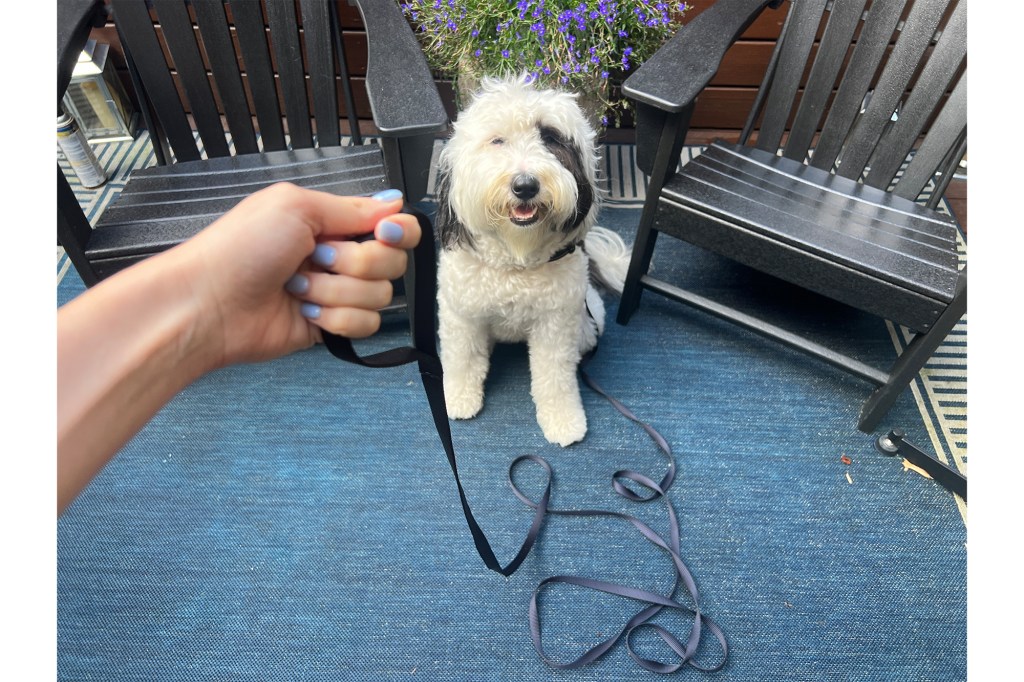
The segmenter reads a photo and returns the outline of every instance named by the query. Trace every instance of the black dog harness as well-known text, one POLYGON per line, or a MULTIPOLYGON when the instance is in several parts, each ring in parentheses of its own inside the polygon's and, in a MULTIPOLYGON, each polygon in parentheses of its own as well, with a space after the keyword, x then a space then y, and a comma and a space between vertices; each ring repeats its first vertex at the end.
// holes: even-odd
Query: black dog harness
POLYGON ((577 247, 583 247, 583 241, 575 241, 577 242, 572 242, 564 246, 558 250, 550 257, 548 262, 554 262, 574 252, 577 247))

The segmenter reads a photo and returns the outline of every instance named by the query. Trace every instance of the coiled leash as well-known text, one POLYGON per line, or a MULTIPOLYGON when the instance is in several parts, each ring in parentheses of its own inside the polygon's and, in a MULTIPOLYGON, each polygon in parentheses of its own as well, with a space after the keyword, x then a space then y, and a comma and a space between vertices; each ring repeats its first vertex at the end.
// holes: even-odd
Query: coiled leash
POLYGON ((515 496, 534 510, 533 521, 516 556, 503 568, 472 512, 459 476, 443 388, 443 370, 436 347, 436 262, 432 224, 422 212, 407 206, 403 211, 416 217, 423 232, 406 272, 406 297, 413 344, 362 357, 356 353, 349 339, 324 332, 324 343, 331 354, 340 359, 370 368, 394 367, 416 361, 436 428, 454 476, 464 515, 480 557, 488 568, 506 577, 512 575, 526 559, 538 536, 546 515, 617 518, 629 522, 650 542, 670 554, 677 577, 668 596, 623 585, 576 576, 552 576, 540 582, 533 593, 529 608, 530 636, 541 660, 555 669, 573 669, 597 660, 623 638, 629 655, 641 668, 658 673, 672 673, 687 665, 706 673, 721 670, 728 658, 728 645, 723 631, 700 610, 697 586, 681 557, 679 523, 667 493, 675 479, 676 465, 669 444, 654 428, 638 419, 627 407, 601 389, 584 370, 594 351, 581 360, 580 374, 585 383, 622 414, 645 430, 668 460, 668 468, 660 483, 636 471, 620 470, 611 475, 614 492, 638 504, 662 498, 667 508, 670 536, 668 542, 637 518, 624 513, 592 509, 555 509, 550 507, 552 469, 547 461, 536 455, 520 455, 509 465, 508 480, 515 496), (539 600, 543 589, 559 582, 632 599, 647 605, 629 619, 619 631, 566 664, 548 657, 542 645, 539 600), (680 659, 674 663, 664 663, 639 656, 633 649, 634 636, 643 629, 653 630, 680 659), (547 477, 541 498, 534 502, 514 484, 513 473, 523 461, 540 465, 547 477), (692 617, 692 624, 685 644, 662 626, 648 622, 665 608, 692 617), (714 635, 722 649, 722 659, 715 665, 706 667, 694 661, 704 628, 714 635), (692 605, 684 605, 675 597, 684 586, 692 605), (623 480, 645 487, 647 494, 635 493, 623 480))

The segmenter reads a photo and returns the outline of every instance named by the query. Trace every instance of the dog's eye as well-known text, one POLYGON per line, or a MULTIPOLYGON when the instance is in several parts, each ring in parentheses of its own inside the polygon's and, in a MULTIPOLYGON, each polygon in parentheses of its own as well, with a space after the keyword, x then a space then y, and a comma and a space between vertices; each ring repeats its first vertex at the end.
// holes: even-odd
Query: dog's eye
POLYGON ((493 145, 503 145, 505 142, 504 138, 498 137, 496 137, 492 139, 490 143, 493 145))
POLYGON ((546 145, 554 145, 565 144, 560 134, 554 129, 550 127, 544 126, 540 128, 540 134, 542 142, 546 145))

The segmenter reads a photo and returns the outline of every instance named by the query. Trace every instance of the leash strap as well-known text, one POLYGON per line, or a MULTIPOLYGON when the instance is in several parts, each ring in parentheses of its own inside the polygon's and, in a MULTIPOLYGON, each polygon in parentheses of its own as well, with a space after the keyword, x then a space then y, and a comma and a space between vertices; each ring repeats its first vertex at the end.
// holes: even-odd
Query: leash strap
POLYGON ((551 486, 553 471, 547 460, 535 455, 521 455, 509 465, 508 480, 515 496, 534 510, 533 521, 517 554, 506 566, 502 567, 471 510, 458 471, 451 430, 444 397, 442 367, 436 346, 437 319, 435 306, 436 266, 432 224, 422 212, 407 206, 403 211, 416 217, 423 233, 415 250, 406 275, 406 299, 414 345, 392 349, 364 357, 357 354, 348 338, 324 332, 324 342, 329 352, 337 358, 366 367, 381 368, 417 363, 436 429, 455 479, 464 515, 478 553, 488 568, 506 577, 511 576, 523 563, 535 543, 547 514, 578 517, 599 516, 621 519, 630 523, 649 541, 670 554, 676 573, 675 585, 668 596, 617 584, 576 576, 552 576, 540 582, 534 592, 529 606, 529 621, 532 641, 541 659, 555 669, 573 669, 595 661, 625 637, 627 652, 639 666, 652 672, 672 673, 687 665, 704 672, 713 672, 724 666, 728 656, 728 645, 723 631, 700 611, 697 586, 680 555, 680 537, 678 519, 666 494, 675 479, 676 466, 669 444, 654 428, 638 419, 627 407, 604 391, 583 369, 593 355, 593 350, 581 362, 580 373, 585 383, 625 416, 645 430, 668 460, 668 468, 660 483, 633 470, 618 470, 612 476, 612 486, 616 493, 632 501, 642 503, 661 498, 665 501, 669 522, 670 537, 668 542, 637 518, 624 513, 589 509, 558 510, 550 507, 551 486), (624 597, 646 604, 615 634, 585 652, 573 662, 561 663, 547 656, 542 643, 539 601, 542 590, 559 582, 624 597), (651 629, 679 658, 679 662, 668 664, 641 657, 633 649, 634 636, 642 629, 651 629), (533 502, 513 482, 514 471, 522 462, 531 462, 543 468, 546 475, 544 490, 539 500, 533 502), (662 626, 648 622, 665 608, 693 618, 685 644, 662 626), (714 666, 706 667, 693 661, 701 641, 702 627, 712 633, 722 647, 722 660, 714 666), (681 585, 685 586, 690 605, 683 604, 675 598, 681 585), (625 481, 635 483, 649 491, 647 495, 636 492, 625 481))
MULTIPOLYGON (((549 666, 559 669, 572 669, 594 662, 624 637, 628 654, 641 668, 658 673, 672 673, 687 665, 703 672, 713 672, 722 668, 728 659, 728 645, 724 633, 719 626, 701 612, 697 587, 692 575, 680 555, 680 534, 678 518, 667 494, 675 479, 676 464, 669 444, 657 430, 637 417, 626 406, 603 390, 584 369, 596 351, 591 351, 581 360, 580 375, 589 388, 609 402, 616 410, 645 430, 668 461, 668 467, 660 483, 636 471, 625 469, 612 473, 612 487, 616 493, 634 502, 645 503, 661 498, 666 504, 670 537, 668 542, 642 521, 632 515, 604 510, 590 509, 560 510, 547 506, 547 514, 577 517, 600 517, 621 519, 631 524, 650 542, 668 553, 672 560, 676 575, 674 586, 668 596, 619 584, 576 576, 552 576, 540 582, 534 592, 529 607, 531 638, 539 655, 549 666), (540 595, 546 586, 559 583, 569 584, 638 601, 647 605, 628 620, 618 632, 586 651, 575 660, 565 663, 553 660, 545 651, 542 644, 539 605, 540 595), (680 659, 675 663, 667 664, 640 656, 633 648, 633 637, 643 629, 651 629, 680 659), (663 627, 648 621, 666 608, 692 617, 692 624, 685 644, 663 627), (706 666, 695 662, 704 626, 717 639, 722 650, 721 660, 716 665, 706 666), (648 489, 649 495, 639 494, 622 481, 630 481, 648 489), (691 605, 682 604, 677 596, 681 585, 685 587, 691 605)), ((522 493, 513 482, 512 472, 519 462, 540 460, 536 456, 526 455, 514 460, 509 470, 509 482, 514 494, 528 506, 535 507, 535 503, 522 493)))
POLYGON ((421 238, 407 269, 406 284, 407 309, 411 325, 413 346, 396 348, 365 357, 358 356, 348 338, 324 332, 324 342, 329 352, 337 358, 366 367, 377 368, 393 367, 413 362, 417 363, 434 422, 455 479, 464 515, 478 553, 488 568, 506 577, 512 575, 527 557, 539 534, 550 497, 550 474, 547 486, 540 500, 535 506, 534 519, 518 553, 506 566, 502 567, 472 512, 459 475, 443 390, 443 372, 436 346, 436 332, 437 326, 434 294, 437 290, 433 227, 430 221, 422 212, 407 206, 403 211, 416 217, 421 229, 421 238), (419 301, 419 294, 426 294, 430 297, 419 301))

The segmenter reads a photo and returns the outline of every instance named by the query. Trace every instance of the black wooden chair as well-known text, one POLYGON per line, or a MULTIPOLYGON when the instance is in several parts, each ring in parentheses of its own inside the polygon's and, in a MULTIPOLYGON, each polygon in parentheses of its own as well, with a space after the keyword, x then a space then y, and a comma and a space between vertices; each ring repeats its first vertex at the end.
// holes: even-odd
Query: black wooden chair
MULTIPOLYGON (((192 236, 251 193, 280 180, 342 195, 365 195, 387 188, 402 189, 409 204, 425 194, 434 136, 447 125, 447 115, 419 45, 399 7, 391 0, 357 0, 369 42, 366 87, 380 143, 341 146, 338 81, 341 85, 354 141, 361 143, 339 25, 337 0, 266 0, 266 18, 259 2, 212 0, 110 0, 114 20, 160 165, 134 172, 121 193, 92 229, 58 165, 58 239, 87 286, 192 236), (205 150, 205 159, 194 134, 190 115, 205 150), (155 23, 169 52, 165 56, 155 23), (236 59, 235 41, 242 59, 236 59), (300 37, 304 37, 305 63, 300 37)), ((94 18, 104 12, 103 0, 58 2, 58 105, 94 18)))
POLYGON ((877 385, 861 410, 858 428, 870 433, 966 310, 967 268, 958 269, 956 222, 934 210, 966 149, 966 0, 793 0, 739 144, 715 142, 691 162, 679 167, 680 154, 696 99, 715 73, 726 50, 769 4, 779 6, 779 0, 720 0, 687 25, 623 84, 625 93, 638 102, 638 162, 651 179, 617 320, 624 325, 634 315, 644 288, 683 302, 809 353, 877 385), (884 372, 797 333, 650 276, 649 267, 658 233, 676 237, 770 275, 915 330, 915 337, 889 370, 884 372), (926 207, 915 202, 927 188, 932 193, 926 207))

